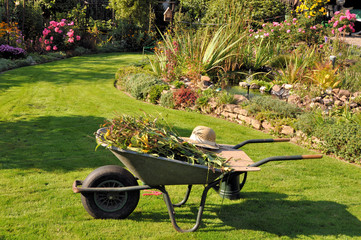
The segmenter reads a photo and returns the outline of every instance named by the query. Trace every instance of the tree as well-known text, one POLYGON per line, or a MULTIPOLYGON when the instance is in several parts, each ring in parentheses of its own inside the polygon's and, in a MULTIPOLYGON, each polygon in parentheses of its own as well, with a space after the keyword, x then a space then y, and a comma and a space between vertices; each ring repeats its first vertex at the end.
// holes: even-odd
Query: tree
POLYGON ((115 18, 119 20, 126 20, 132 24, 136 25, 144 29, 146 29, 151 26, 154 19, 154 13, 153 8, 158 4, 158 0, 110 0, 109 7, 115 10, 115 18))

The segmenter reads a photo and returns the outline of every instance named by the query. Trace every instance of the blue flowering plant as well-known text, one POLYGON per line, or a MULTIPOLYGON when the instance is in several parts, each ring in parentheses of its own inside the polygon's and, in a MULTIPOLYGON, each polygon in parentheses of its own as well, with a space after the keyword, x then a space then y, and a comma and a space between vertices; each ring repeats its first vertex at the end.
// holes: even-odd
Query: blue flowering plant
POLYGON ((26 52, 24 49, 17 47, 11 47, 13 46, 2 44, 4 45, 0 45, 0 58, 11 59, 16 59, 23 58, 26 56, 26 52))

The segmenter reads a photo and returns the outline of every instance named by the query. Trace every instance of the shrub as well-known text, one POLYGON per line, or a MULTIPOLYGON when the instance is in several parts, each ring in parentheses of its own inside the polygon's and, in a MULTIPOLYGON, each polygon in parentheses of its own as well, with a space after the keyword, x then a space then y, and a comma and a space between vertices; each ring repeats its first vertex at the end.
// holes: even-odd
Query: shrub
POLYGON ((148 98, 151 103, 156 104, 157 102, 160 98, 162 94, 163 90, 169 90, 169 85, 165 84, 160 84, 162 85, 153 85, 150 90, 148 98))
POLYGON ((67 23, 67 19, 62 19, 60 22, 50 21, 49 26, 43 29, 43 36, 38 40, 43 43, 44 49, 47 51, 62 51, 72 49, 76 47, 76 42, 80 41, 81 37, 75 33, 74 29, 73 31, 74 22, 67 23))
POLYGON ((347 123, 337 124, 326 124, 317 128, 314 135, 322 140, 322 148, 328 153, 332 153, 337 155, 341 157, 350 162, 354 162, 361 163, 361 140, 360 142, 361 134, 361 127, 358 123, 348 122, 347 123))
POLYGON ((139 99, 144 100, 148 95, 150 91, 152 86, 154 85, 164 83, 159 79, 151 75, 143 73, 138 73, 136 74, 131 74, 124 78, 123 81, 125 89, 130 94, 137 99, 139 99))
POLYGON ((355 32, 354 26, 355 26, 354 22, 356 21, 356 14, 351 14, 349 10, 344 11, 346 12, 341 11, 341 12, 338 11, 334 13, 334 16, 330 19, 328 23, 331 24, 332 28, 332 34, 340 33, 344 31, 348 33, 355 32))
POLYGON ((13 59, 15 59, 24 58, 26 54, 25 50, 21 48, 14 47, 7 45, 0 45, 0 58, 13 59))
POLYGON ((174 99, 175 107, 184 107, 182 108, 190 107, 194 105, 197 98, 197 93, 192 90, 191 89, 182 87, 183 88, 177 89, 178 90, 174 92, 174 99))
POLYGON ((299 13, 303 13, 306 17, 310 16, 311 17, 319 17, 327 14, 327 11, 325 7, 328 2, 330 2, 330 0, 320 0, 314 1, 304 0, 300 0, 300 4, 297 8, 296 11, 299 13))
POLYGON ((169 91, 169 92, 166 93, 161 95, 160 99, 159 101, 161 106, 169 108, 174 108, 174 100, 173 93, 169 91))
POLYGON ((261 112, 269 111, 274 113, 272 114, 267 114, 274 117, 275 118, 295 118, 301 113, 301 109, 297 106, 293 104, 288 103, 272 97, 260 96, 255 96, 248 102, 246 107, 249 111, 251 113, 255 115, 260 113, 261 112))
POLYGON ((0 72, 8 70, 15 67, 15 63, 12 61, 8 59, 0 58, 0 72))
POLYGON ((236 100, 235 101, 234 95, 224 91, 222 92, 217 96, 217 100, 218 104, 234 104, 236 100))

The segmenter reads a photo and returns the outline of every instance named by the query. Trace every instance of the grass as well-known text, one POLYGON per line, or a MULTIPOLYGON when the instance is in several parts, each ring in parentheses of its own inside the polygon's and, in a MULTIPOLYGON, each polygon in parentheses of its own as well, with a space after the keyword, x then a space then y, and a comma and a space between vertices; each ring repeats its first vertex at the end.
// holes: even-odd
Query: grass
MULTIPOLYGON (((220 198, 214 190, 209 191, 201 228, 195 233, 179 234, 173 229, 161 196, 142 196, 136 210, 126 220, 95 220, 82 207, 79 194, 74 194, 70 188, 74 179, 83 179, 98 166, 120 163, 108 150, 99 148, 96 152, 93 133, 106 118, 111 118, 115 112, 130 114, 159 113, 183 136, 188 136, 196 125, 205 125, 213 128, 217 134, 217 142, 235 144, 247 139, 258 138, 270 138, 270 136, 223 120, 195 113, 172 110, 134 100, 113 87, 114 74, 120 65, 138 61, 143 57, 138 54, 103 54, 78 57, 35 66, 20 68, 0 74, 0 239, 227 239, 289 239, 293 238, 314 239, 361 239, 361 216, 360 189, 361 168, 327 157, 320 160, 269 163, 263 166, 261 171, 250 173, 245 187, 242 191, 242 199, 233 201, 220 198)), ((307 150, 289 143, 275 143, 245 146, 244 150, 255 160, 277 155, 308 154, 307 150)), ((187 205, 176 210, 178 223, 183 228, 192 228, 203 187, 195 186, 187 205)), ((186 190, 186 186, 170 186, 169 191, 174 202, 181 200, 186 190)))

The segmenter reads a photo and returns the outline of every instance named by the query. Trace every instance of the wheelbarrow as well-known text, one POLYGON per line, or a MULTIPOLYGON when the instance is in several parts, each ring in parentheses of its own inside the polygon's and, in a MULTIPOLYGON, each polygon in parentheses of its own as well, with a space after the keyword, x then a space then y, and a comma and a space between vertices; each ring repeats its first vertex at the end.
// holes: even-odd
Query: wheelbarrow
POLYGON ((245 184, 248 172, 260 170, 259 166, 271 161, 296 160, 322 158, 322 155, 307 155, 279 156, 266 158, 257 162, 253 162, 244 151, 238 149, 249 143, 259 143, 282 142, 289 141, 289 139, 258 139, 248 140, 234 146, 221 144, 219 149, 215 153, 230 159, 228 163, 230 171, 224 171, 220 169, 210 169, 206 166, 161 157, 157 157, 128 150, 124 150, 104 143, 103 138, 106 128, 102 128, 97 131, 97 142, 106 147, 121 161, 128 170, 117 165, 110 165, 99 167, 88 175, 84 181, 79 180, 75 180, 72 187, 74 193, 81 193, 81 200, 84 207, 89 214, 95 218, 106 219, 123 219, 129 216, 134 210, 139 202, 140 194, 140 190, 152 189, 156 189, 162 192, 171 222, 175 229, 180 232, 192 232, 197 230, 200 225, 207 196, 208 191, 212 188, 216 190, 221 197, 231 199, 239 199, 241 190, 245 184), (186 203, 191 192, 192 185, 201 184, 205 186, 201 198, 195 225, 189 229, 183 229, 179 227, 176 221, 174 208, 182 206, 186 203), (188 185, 185 196, 181 202, 174 204, 171 200, 169 195, 166 189, 165 185, 188 185), (138 180, 142 181, 143 185, 138 185, 138 180), (240 175, 244 175, 241 183, 240 181, 240 175))

